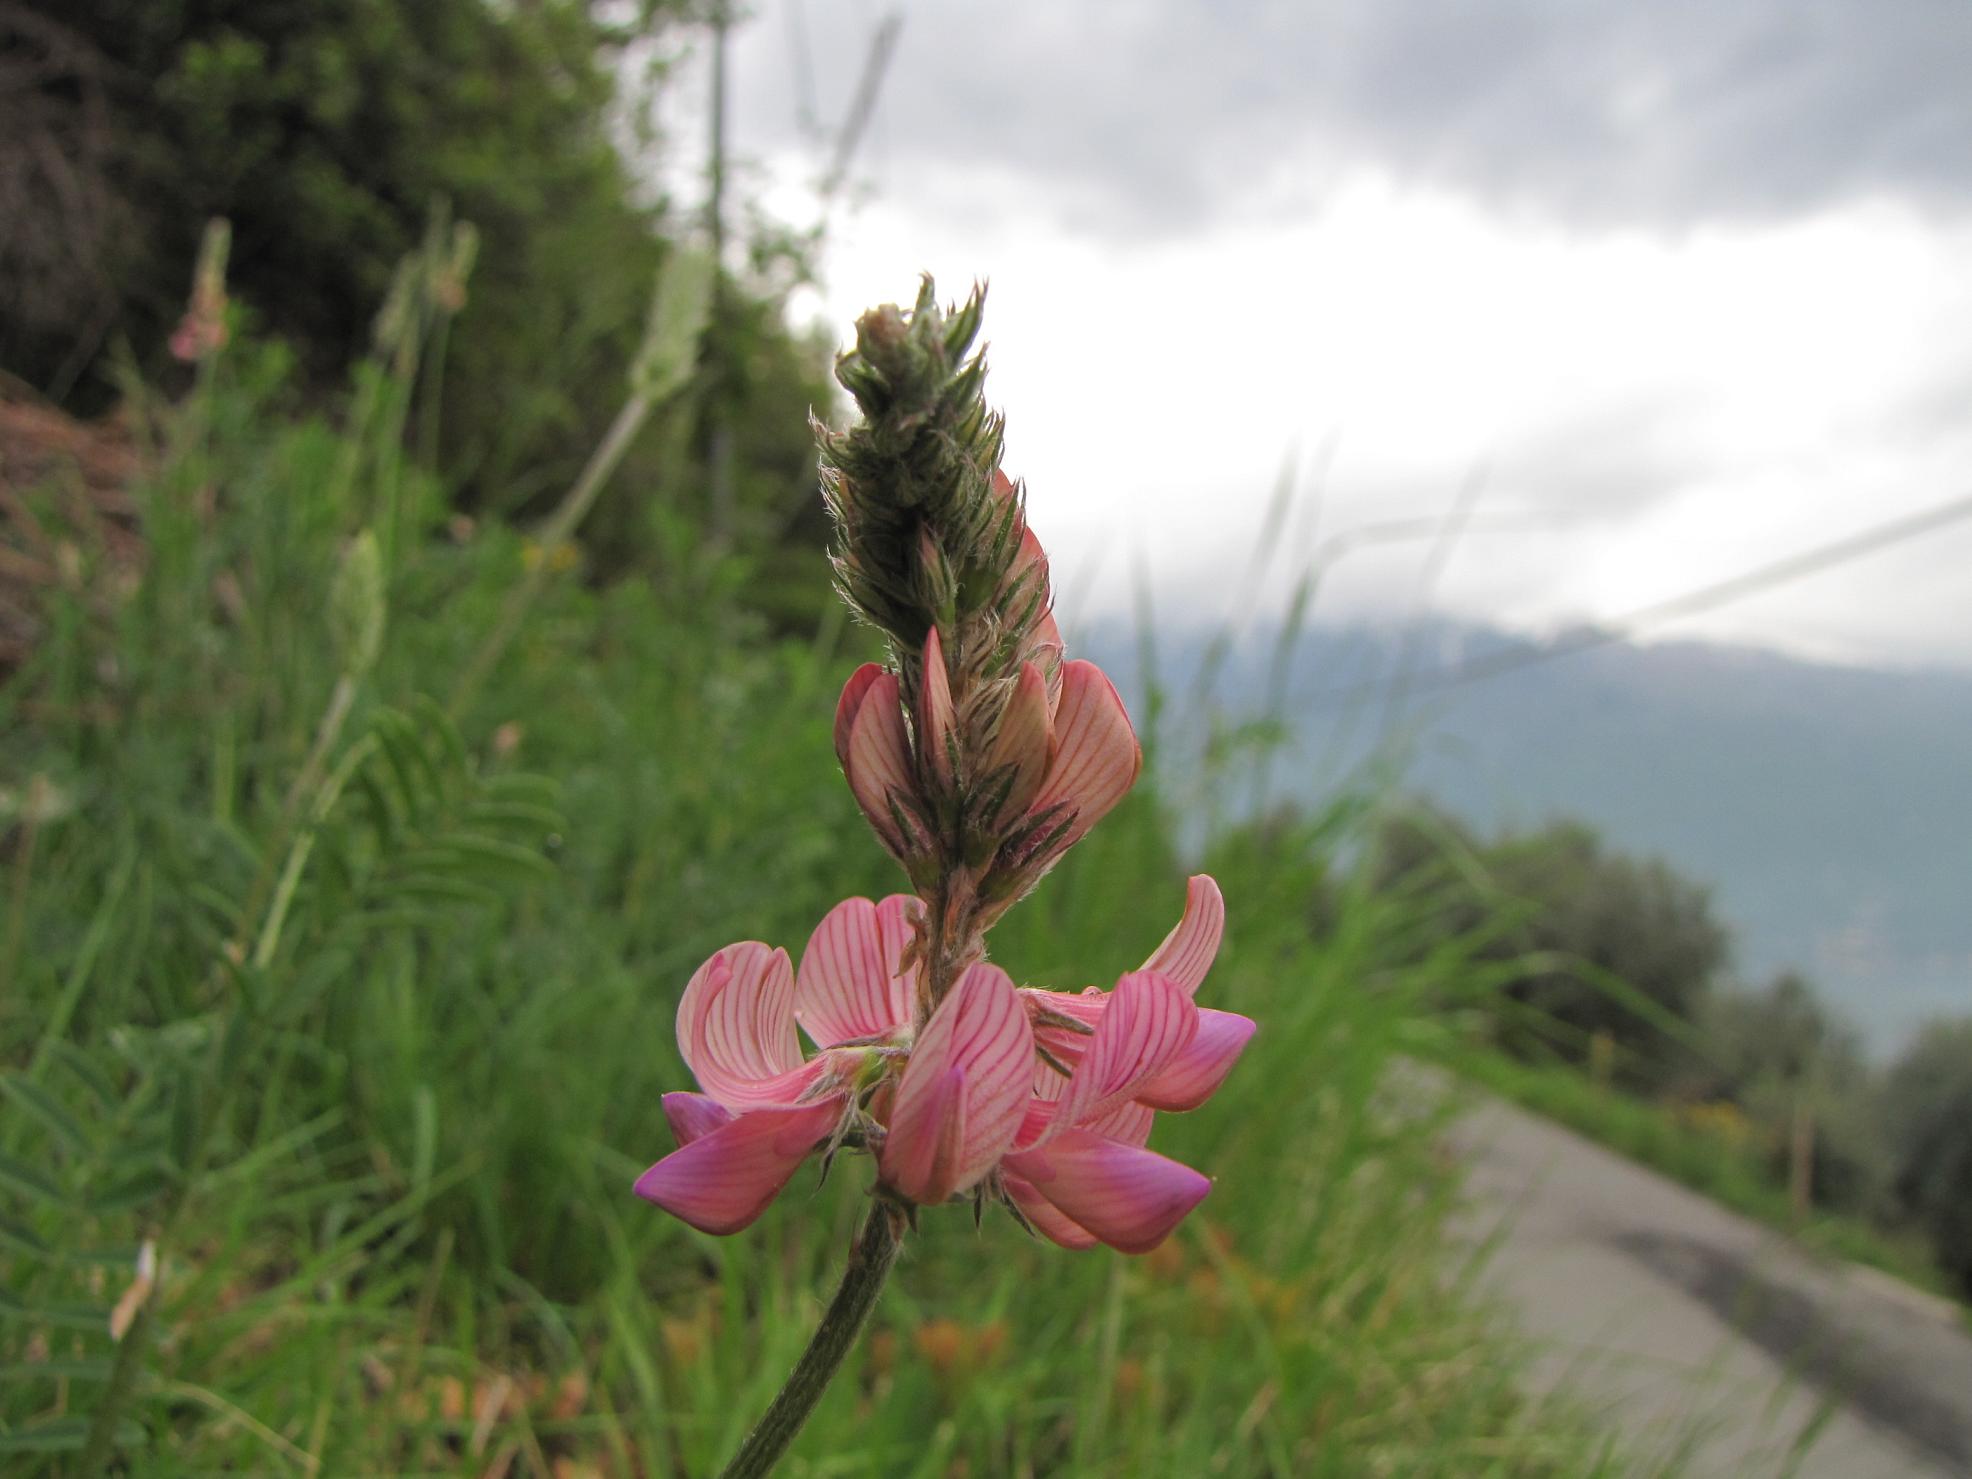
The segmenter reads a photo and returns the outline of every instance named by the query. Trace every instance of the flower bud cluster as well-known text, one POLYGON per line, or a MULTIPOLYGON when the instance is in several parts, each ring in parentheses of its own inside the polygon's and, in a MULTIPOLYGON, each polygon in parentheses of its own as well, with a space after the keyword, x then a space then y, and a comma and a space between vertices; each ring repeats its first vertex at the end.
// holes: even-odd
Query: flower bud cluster
POLYGON ((999 470, 1003 422, 984 405, 984 361, 972 351, 984 301, 980 290, 949 313, 940 310, 928 279, 910 313, 888 304, 865 315, 836 372, 864 414, 846 433, 821 432, 824 490, 839 536, 834 558, 838 587, 851 609, 888 638, 891 662, 866 665, 851 677, 838 704, 834 742, 851 789, 881 842, 905 868, 926 904, 927 1005, 935 1004, 978 953, 978 934, 1024 893, 1130 789, 1141 767, 1141 752, 1115 688, 1093 663, 1068 660, 1053 616, 1048 559, 1027 520, 1024 493, 999 470))

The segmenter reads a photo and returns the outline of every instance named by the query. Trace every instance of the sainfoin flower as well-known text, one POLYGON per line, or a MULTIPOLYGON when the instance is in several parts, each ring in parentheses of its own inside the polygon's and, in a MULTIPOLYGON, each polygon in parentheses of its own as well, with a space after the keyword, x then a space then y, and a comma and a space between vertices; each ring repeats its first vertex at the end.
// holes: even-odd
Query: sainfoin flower
POLYGON ((1005 970, 985 962, 970 966, 912 1039, 916 967, 905 963, 916 899, 846 900, 816 927, 796 973, 785 953, 751 941, 720 951, 691 978, 678 1012, 679 1046, 705 1093, 667 1093, 663 1108, 681 1147, 639 1178, 637 1192, 705 1232, 734 1233, 756 1219, 811 1154, 851 1142, 877 1151, 882 1194, 920 1206, 974 1193, 1008 1199, 1034 1228, 1071 1249, 1102 1242, 1129 1253, 1154 1248, 1210 1189, 1206 1177, 1145 1148, 1154 1111, 1195 1108, 1222 1082, 1254 1029, 1245 1017, 1197 1008, 1192 999, 1218 947, 1224 914, 1216 885, 1203 874, 1191 881, 1184 918, 1141 970, 1124 975, 1113 991, 1078 994, 1017 990, 1005 970), (796 1026, 819 1050, 804 1058, 796 1026))

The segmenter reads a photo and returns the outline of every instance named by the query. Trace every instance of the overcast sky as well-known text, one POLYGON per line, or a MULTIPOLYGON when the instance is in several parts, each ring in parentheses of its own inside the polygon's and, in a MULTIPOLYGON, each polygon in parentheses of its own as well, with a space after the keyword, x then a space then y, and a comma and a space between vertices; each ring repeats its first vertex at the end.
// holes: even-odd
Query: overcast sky
MULTIPOLYGON (((922 269, 951 297, 989 278, 990 397, 1009 415, 1009 469, 1028 480, 1034 524, 1053 551, 1066 614, 1127 608, 1139 568, 1164 608, 1216 615, 1245 597, 1242 578, 1282 468, 1292 459, 1301 492, 1263 606, 1325 540, 1383 520, 1441 520, 1467 493, 1469 519, 1428 596, 1435 609, 1534 629, 1625 613, 1972 490, 1972 7, 1961 0, 1491 0, 1222 3, 920 0, 897 8, 904 26, 847 194, 831 212, 821 292, 800 304, 843 336, 862 307, 911 295, 922 269)), ((1972 663, 1972 520, 1849 566, 1666 629, 1857 661, 1972 663)), ((829 133, 846 114, 882 0, 762 0, 733 43, 731 135, 770 211, 810 224, 829 133)), ((1367 546, 1335 563, 1319 606, 1329 618, 1411 610, 1432 552, 1429 540, 1367 546)))

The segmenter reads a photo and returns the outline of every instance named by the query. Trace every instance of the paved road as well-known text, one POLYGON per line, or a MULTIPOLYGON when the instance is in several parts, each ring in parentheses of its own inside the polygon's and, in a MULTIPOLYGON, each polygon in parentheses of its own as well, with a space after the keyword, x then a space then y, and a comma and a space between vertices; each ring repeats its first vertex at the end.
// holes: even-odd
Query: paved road
POLYGON ((1647 1472, 1681 1456, 1698 1476, 1800 1475, 1804 1479, 1888 1479, 1892 1476, 1972 1476, 1972 1340, 1949 1306, 1872 1271, 1812 1263, 1762 1228, 1547 1121, 1490 1101, 1457 1126, 1454 1147, 1471 1168, 1466 1235, 1495 1243, 1481 1280, 1516 1312, 1522 1329, 1538 1342, 1537 1379, 1568 1389, 1615 1424, 1647 1472))

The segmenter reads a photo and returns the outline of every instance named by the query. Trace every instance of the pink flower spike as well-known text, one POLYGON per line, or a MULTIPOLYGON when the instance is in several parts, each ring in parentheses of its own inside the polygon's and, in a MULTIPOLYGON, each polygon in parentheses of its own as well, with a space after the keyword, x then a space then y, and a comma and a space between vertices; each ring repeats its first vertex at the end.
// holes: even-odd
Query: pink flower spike
POLYGON ((900 859, 907 854, 906 839, 900 835, 892 807, 892 796, 911 797, 914 793, 906 730, 899 702, 900 686, 894 673, 882 672, 869 682, 861 703, 850 722, 843 761, 846 777, 858 804, 886 847, 900 859))
POLYGON ((757 1219, 805 1160, 832 1133, 847 1107, 848 1094, 840 1092, 807 1104, 762 1108, 742 1115, 694 1139, 648 1169, 635 1184, 635 1193, 703 1232, 722 1236, 740 1231, 757 1219))
POLYGON ((919 1205, 936 1204, 975 1185, 998 1162, 1019 1129, 1033 1083, 1033 1034, 1009 976, 999 968, 982 962, 967 969, 921 1031, 896 1090, 880 1160, 881 1176, 892 1188, 919 1205))
POLYGON ((1188 879, 1185 908, 1180 921, 1142 967, 1161 972, 1179 984, 1190 995, 1195 995, 1215 959, 1224 934, 1225 908, 1222 894, 1213 877, 1201 873, 1188 879))
POLYGON ((1141 767, 1141 752, 1124 706, 1110 681, 1095 664, 1078 659, 1064 665, 1059 705, 1055 717, 1056 753, 1046 779, 1030 810, 1031 815, 1059 806, 1071 821, 1066 835, 1049 851, 1053 856, 1080 839, 1121 800, 1135 782, 1141 767))
POLYGON ((1023 1181, 1061 1215, 1102 1242, 1125 1253, 1145 1253, 1156 1247, 1209 1192, 1212 1183, 1197 1171, 1148 1150, 1082 1130, 1066 1130, 1043 1147, 1006 1156, 1005 1171, 1023 1181))
POLYGON ((1139 1086, 1160 1074, 1189 1047, 1197 1032, 1199 1011, 1176 983, 1156 972, 1133 972, 1120 978, 1050 1121, 1035 1134, 1031 1115, 1028 1124, 1029 1139, 1022 1147, 1044 1144, 1136 1096, 1139 1086))
MULTIPOLYGON (((881 1037, 910 1022, 913 1002, 913 981, 897 973, 907 929, 885 931, 880 907, 864 897, 846 899, 829 912, 813 932, 802 955, 792 997, 794 1017, 818 1048, 829 1048, 848 1041, 881 1037)), ((884 900, 894 917, 903 914, 892 899, 906 905, 913 902, 904 895, 884 900)))
POLYGON ((939 631, 934 626, 927 636, 923 652, 920 709, 924 732, 920 737, 923 762, 948 788, 954 780, 951 745, 955 724, 955 713, 939 631))
POLYGON ((1010 786, 998 814, 1016 818, 1026 811, 1044 781, 1052 761, 1053 739, 1047 683, 1042 671, 1032 662, 1025 662, 1005 707, 984 764, 988 779, 1010 766, 1013 772, 1010 786))
POLYGON ((1190 1043, 1163 1069, 1138 1086, 1133 1096, 1138 1104, 1157 1110, 1184 1111, 1199 1107, 1219 1088, 1257 1028, 1251 1019, 1233 1013, 1201 1008, 1198 1012, 1198 1031, 1190 1043))
POLYGON ((687 1092, 671 1092, 662 1096, 662 1106, 667 1122, 681 1148, 731 1122, 733 1115, 709 1097, 687 1092))
POLYGON ((680 1051, 702 1088, 724 1107, 736 1111, 767 1104, 793 1104, 828 1066, 822 1058, 803 1063, 795 1030, 792 967, 785 952, 751 941, 730 946, 711 957, 688 982, 678 1009, 677 1034, 680 1051))

